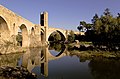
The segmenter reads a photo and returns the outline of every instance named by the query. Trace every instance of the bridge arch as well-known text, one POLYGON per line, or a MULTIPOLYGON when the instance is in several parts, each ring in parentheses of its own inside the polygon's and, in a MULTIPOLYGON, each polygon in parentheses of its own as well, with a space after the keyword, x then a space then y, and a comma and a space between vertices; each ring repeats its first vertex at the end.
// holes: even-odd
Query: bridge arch
POLYGON ((10 36, 10 30, 7 22, 4 17, 0 16, 0 39, 7 40, 9 40, 10 36))
POLYGON ((58 54, 55 56, 52 54, 51 53, 48 49, 48 56, 49 60, 48 58, 49 61, 52 60, 58 59, 63 57, 67 55, 65 53, 63 53, 67 50, 65 49, 63 50, 58 54))
POLYGON ((57 55, 53 55, 49 50, 50 55, 54 57, 55 58, 57 58, 58 56, 58 58, 64 55, 61 55, 64 53, 65 49, 66 48, 62 49, 57 55))
POLYGON ((56 32, 60 34, 62 42, 63 41, 65 41, 66 37, 64 33, 59 30, 55 30, 50 32, 49 31, 47 38, 48 42, 49 40, 49 39, 52 33, 56 32))
POLYGON ((28 30, 25 24, 22 24, 20 27, 21 32, 22 36, 22 47, 28 47, 29 45, 29 40, 28 42, 29 39, 28 30))
POLYGON ((65 45, 59 44, 55 44, 54 42, 54 44, 49 46, 48 52, 48 56, 49 60, 53 60, 58 59, 67 55, 66 54, 67 49, 65 45), (56 48, 57 48, 57 49, 56 50, 56 48))

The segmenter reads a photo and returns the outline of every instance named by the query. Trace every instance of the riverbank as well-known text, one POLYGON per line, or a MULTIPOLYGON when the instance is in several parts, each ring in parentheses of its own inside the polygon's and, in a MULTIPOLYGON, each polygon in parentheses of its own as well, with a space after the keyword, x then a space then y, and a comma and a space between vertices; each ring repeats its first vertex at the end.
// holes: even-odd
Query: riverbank
POLYGON ((67 48, 69 52, 70 50, 71 54, 79 55, 77 56, 90 57, 92 58, 97 57, 111 58, 120 58, 120 51, 118 50, 110 50, 112 51, 107 50, 107 48, 103 46, 101 48, 93 47, 95 46, 91 43, 93 42, 78 42, 76 43, 77 42, 73 43, 67 44, 67 48))
POLYGON ((0 79, 37 79, 35 74, 29 72, 26 68, 20 67, 13 67, 7 66, 4 66, 0 67, 0 79))
POLYGON ((7 54, 22 53, 24 53, 25 52, 27 48, 24 48, 19 46, 15 46, 9 45, 11 46, 0 46, 1 47, 0 50, 0 55, 7 54))
POLYGON ((84 51, 72 50, 74 51, 70 51, 71 56, 72 55, 76 55, 80 57, 91 58, 93 58, 91 59, 99 57, 105 58, 112 59, 110 58, 116 59, 120 59, 120 52, 116 52, 102 51, 94 51, 96 50, 92 51, 88 50, 90 51, 84 51))
POLYGON ((91 42, 81 42, 77 41, 79 42, 75 42, 71 43, 65 45, 69 46, 67 47, 73 50, 83 50, 81 51, 90 50, 96 50, 109 51, 116 51, 114 52, 119 51, 120 51, 120 47, 118 46, 116 46, 112 45, 114 46, 110 45, 112 46, 100 45, 95 45, 91 42))

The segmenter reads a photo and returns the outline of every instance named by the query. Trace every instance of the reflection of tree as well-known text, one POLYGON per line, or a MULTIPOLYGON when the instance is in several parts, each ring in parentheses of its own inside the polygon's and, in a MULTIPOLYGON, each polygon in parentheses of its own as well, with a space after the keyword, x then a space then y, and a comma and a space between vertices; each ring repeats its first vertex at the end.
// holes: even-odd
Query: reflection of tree
POLYGON ((91 72, 92 76, 93 74, 94 79, 120 79, 120 70, 119 72, 120 68, 120 61, 117 61, 113 59, 93 59, 95 60, 91 60, 89 64, 89 65, 91 72))
POLYGON ((53 49, 59 52, 65 48, 66 47, 62 44, 56 43, 50 43, 49 49, 53 49))
POLYGON ((56 45, 56 43, 54 49, 57 51, 61 51, 62 45, 60 44, 56 45))

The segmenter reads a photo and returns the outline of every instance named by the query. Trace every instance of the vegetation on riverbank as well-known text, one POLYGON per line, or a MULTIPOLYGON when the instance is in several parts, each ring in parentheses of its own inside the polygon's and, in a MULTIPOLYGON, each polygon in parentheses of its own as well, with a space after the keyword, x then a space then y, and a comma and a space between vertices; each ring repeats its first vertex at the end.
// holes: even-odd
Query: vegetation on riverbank
POLYGON ((68 43, 67 48, 71 55, 75 55, 88 58, 104 57, 105 58, 120 58, 120 51, 118 50, 117 50, 113 51, 115 50, 109 51, 105 48, 100 48, 94 47, 92 43, 91 42, 85 43, 87 42, 82 43, 84 42, 80 43, 77 43, 79 44, 73 43, 69 44, 68 43))
POLYGON ((78 36, 78 40, 81 41, 91 41, 95 47, 101 48, 103 46, 107 48, 107 50, 120 50, 120 13, 118 13, 118 15, 114 17, 111 13, 109 9, 107 7, 103 13, 103 15, 99 16, 97 15, 99 14, 95 14, 95 16, 93 16, 92 23, 87 23, 84 21, 80 21, 80 25, 77 27, 79 31, 83 31, 85 32, 85 36, 78 36))
POLYGON ((108 58, 119 58, 120 60, 120 52, 116 52, 102 51, 84 51, 72 50, 74 51, 70 51, 71 56, 72 55, 76 55, 82 58, 82 57, 89 58, 95 58, 99 57, 108 58))

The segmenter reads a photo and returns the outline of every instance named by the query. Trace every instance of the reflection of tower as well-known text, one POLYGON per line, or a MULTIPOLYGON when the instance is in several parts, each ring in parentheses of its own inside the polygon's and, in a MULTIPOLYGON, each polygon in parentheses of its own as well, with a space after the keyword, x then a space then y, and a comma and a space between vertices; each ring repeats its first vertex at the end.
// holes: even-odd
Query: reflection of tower
POLYGON ((45 57, 44 63, 41 63, 41 73, 44 74, 45 77, 49 76, 48 75, 48 48, 45 48, 44 58, 45 57))
POLYGON ((48 41, 47 38, 48 26, 48 12, 42 12, 40 15, 40 22, 41 26, 44 26, 45 30, 44 34, 45 33, 44 39, 45 37, 45 39, 43 40, 48 41))
POLYGON ((38 74, 35 70, 38 66, 41 68, 36 70, 40 70, 41 74, 39 74, 39 75, 43 74, 41 75, 43 75, 47 77, 48 75, 48 49, 46 48, 30 48, 32 49, 28 49, 26 53, 23 55, 22 60, 21 66, 25 67, 29 70, 28 71, 33 73, 38 74))

